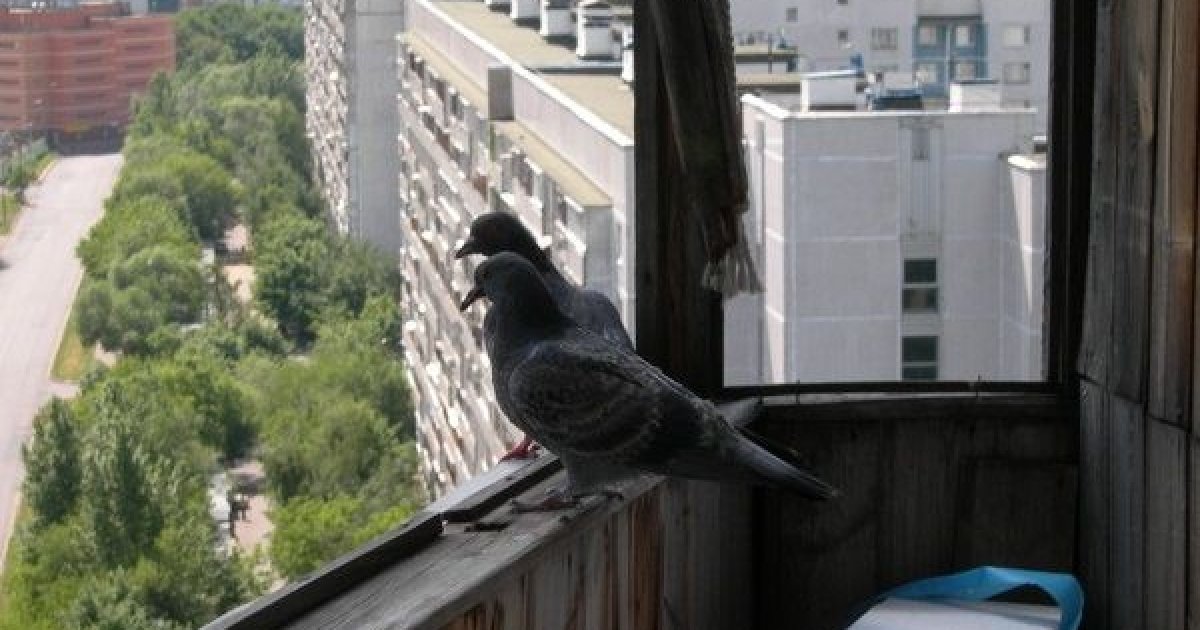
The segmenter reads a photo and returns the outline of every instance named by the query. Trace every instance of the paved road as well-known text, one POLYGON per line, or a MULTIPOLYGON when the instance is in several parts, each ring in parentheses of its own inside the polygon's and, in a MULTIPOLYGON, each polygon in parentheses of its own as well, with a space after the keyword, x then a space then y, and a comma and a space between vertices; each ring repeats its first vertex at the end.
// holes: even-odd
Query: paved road
POLYGON ((29 435, 31 422, 38 408, 54 393, 65 391, 50 383, 49 372, 82 272, 74 253, 75 246, 101 214, 103 200, 109 195, 121 164, 120 155, 62 157, 51 169, 41 185, 27 191, 30 204, 5 242, 0 242, 0 563, 10 535, 21 478, 20 444, 29 435))

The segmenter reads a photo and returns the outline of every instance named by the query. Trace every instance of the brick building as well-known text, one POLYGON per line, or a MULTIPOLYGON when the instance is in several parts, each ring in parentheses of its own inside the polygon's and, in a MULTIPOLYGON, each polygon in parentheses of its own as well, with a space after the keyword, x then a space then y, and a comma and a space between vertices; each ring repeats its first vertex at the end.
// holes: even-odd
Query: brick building
POLYGON ((131 16, 127 5, 119 3, 88 3, 66 8, 30 9, 0 8, 0 131, 48 136, 52 143, 61 145, 115 138, 129 121, 131 96, 143 90, 156 71, 173 71, 175 60, 174 32, 170 17, 157 15, 131 16))

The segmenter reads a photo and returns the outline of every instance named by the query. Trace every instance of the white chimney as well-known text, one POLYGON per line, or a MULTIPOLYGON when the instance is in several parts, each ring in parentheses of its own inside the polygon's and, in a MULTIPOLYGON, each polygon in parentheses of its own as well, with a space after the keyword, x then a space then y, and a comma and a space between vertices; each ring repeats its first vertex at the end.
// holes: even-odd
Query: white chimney
POLYGON ((806 76, 801 81, 801 105, 804 110, 853 110, 857 108, 858 100, 856 89, 857 78, 850 76, 806 76))
POLYGON ((960 111, 984 108, 1000 107, 1002 100, 999 84, 993 80, 976 80, 967 82, 950 82, 948 110, 953 111, 960 111))
POLYGON ((613 59, 613 50, 611 28, 613 17, 613 10, 609 4, 600 0, 588 0, 578 5, 577 34, 577 44, 576 55, 584 59, 613 59))
POLYGON ((622 64, 621 79, 627 83, 633 84, 635 74, 634 63, 634 31, 632 26, 625 26, 622 31, 622 64))
POLYGON ((514 21, 531 22, 539 18, 539 0, 511 0, 510 11, 510 16, 514 21))
POLYGON ((539 34, 546 38, 566 37, 571 35, 573 28, 570 13, 570 0, 541 0, 541 10, 539 34))

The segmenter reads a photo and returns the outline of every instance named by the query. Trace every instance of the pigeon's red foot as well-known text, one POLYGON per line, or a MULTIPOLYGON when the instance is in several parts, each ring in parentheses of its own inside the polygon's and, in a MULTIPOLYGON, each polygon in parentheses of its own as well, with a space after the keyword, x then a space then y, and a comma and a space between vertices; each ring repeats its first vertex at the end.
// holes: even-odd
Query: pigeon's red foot
POLYGON ((527 435, 507 453, 499 459, 500 462, 509 461, 531 459, 536 457, 539 446, 534 442, 532 438, 527 435))

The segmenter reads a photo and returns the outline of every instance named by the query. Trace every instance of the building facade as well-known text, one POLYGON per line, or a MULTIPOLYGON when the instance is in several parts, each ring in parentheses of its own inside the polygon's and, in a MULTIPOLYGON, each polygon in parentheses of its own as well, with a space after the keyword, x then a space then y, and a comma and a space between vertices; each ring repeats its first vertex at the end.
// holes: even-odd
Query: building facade
POLYGON ((401 242, 395 174, 398 162, 396 147, 397 120, 395 106, 394 35, 403 29, 403 2, 396 0, 306 0, 305 5, 305 63, 307 94, 306 125, 313 153, 316 180, 327 203, 330 219, 339 232, 368 241, 390 255, 398 251, 401 242))
POLYGON ((46 135, 56 145, 118 136, 130 119, 132 98, 144 89, 154 73, 174 70, 175 48, 173 24, 168 16, 131 16, 126 5, 118 3, 90 4, 49 9, 12 9, 0 7, 0 130, 17 134, 46 135))
POLYGON ((742 98, 753 206, 745 222, 766 288, 762 295, 735 297, 726 308, 726 383, 754 383, 920 380, 1038 380, 1042 378, 1042 308, 1045 214, 1045 154, 1033 154, 1034 111, 990 106, 959 111, 793 111, 753 95, 742 98))
POLYGON ((477 2, 414 0, 408 6, 408 32, 398 37, 399 185, 404 211, 403 309, 408 319, 403 337, 417 414, 418 446, 430 489, 437 494, 488 468, 520 437, 499 411, 491 387, 490 367, 481 342, 482 304, 460 314, 456 305, 471 285, 476 260, 456 261, 452 253, 474 217, 491 210, 514 212, 543 243, 568 278, 607 294, 618 305, 626 322, 632 321, 633 103, 631 91, 619 77, 618 48, 612 45, 610 26, 591 40, 602 43, 597 50, 580 50, 575 32, 538 28, 553 21, 522 19, 524 8, 514 5, 504 13, 477 2), (595 71, 608 60, 608 71, 595 71))
POLYGON ((988 78, 998 81, 1006 105, 1036 108, 1039 131, 1045 131, 1050 51, 1050 0, 732 0, 731 11, 735 36, 741 43, 785 42, 796 49, 811 70, 827 70, 849 66, 852 55, 862 55, 865 71, 911 74, 929 98, 945 98, 950 81, 988 78))

